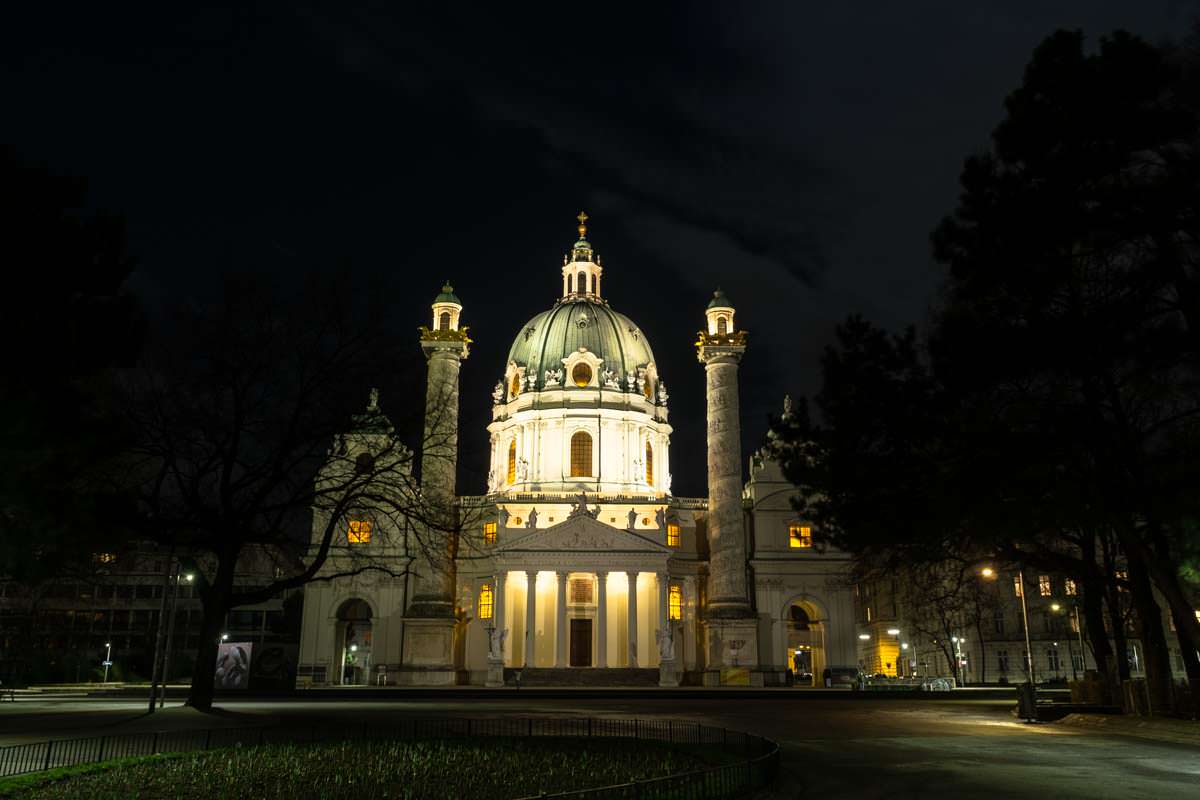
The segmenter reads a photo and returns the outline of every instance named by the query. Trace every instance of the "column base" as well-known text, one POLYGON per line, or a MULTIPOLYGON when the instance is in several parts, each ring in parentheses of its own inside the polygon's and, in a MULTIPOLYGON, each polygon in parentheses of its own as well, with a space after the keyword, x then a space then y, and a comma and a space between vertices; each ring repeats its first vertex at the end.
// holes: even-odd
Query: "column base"
POLYGON ((754 618, 709 618, 702 621, 705 644, 705 666, 707 670, 719 670, 723 668, 736 667, 754 668, 759 664, 758 649, 758 621, 754 618))
POLYGON ((456 622, 454 618, 405 617, 404 622, 404 659, 394 679, 397 685, 433 686, 456 685, 458 681, 458 673, 453 659, 456 622))

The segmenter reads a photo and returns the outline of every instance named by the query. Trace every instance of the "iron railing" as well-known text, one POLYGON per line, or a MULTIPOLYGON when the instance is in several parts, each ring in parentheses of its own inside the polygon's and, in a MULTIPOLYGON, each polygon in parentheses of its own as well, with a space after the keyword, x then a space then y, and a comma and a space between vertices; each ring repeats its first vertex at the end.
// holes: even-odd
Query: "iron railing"
POLYGON ((779 751, 776 742, 751 734, 686 721, 579 717, 514 717, 468 718, 405 718, 380 725, 369 722, 352 728, 337 727, 326 722, 292 723, 283 726, 220 728, 189 731, 134 733, 48 741, 0 747, 0 778, 122 758, 168 753, 182 753, 230 747, 360 740, 522 737, 593 737, 639 739, 674 744, 710 746, 738 755, 738 760, 725 765, 664 777, 601 787, 539 795, 535 797, 586 800, 605 798, 741 798, 773 783, 778 773, 779 751))

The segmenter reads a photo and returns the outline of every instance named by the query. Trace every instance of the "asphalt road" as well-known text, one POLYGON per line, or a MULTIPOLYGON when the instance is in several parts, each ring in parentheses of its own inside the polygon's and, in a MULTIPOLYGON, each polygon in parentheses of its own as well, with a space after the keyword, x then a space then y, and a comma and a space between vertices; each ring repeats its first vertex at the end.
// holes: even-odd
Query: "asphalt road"
POLYGON ((1161 743, 1050 724, 1027 725, 1011 716, 1012 701, 793 698, 786 693, 756 699, 590 698, 544 699, 531 694, 495 699, 482 692, 477 699, 318 700, 225 702, 221 714, 204 715, 171 703, 165 711, 146 717, 142 701, 80 698, 39 699, 0 704, 0 745, 53 738, 111 733, 326 719, 336 724, 362 724, 402 715, 577 715, 683 719, 758 733, 780 741, 783 756, 778 798, 1075 798, 1200 798, 1200 748, 1161 743))

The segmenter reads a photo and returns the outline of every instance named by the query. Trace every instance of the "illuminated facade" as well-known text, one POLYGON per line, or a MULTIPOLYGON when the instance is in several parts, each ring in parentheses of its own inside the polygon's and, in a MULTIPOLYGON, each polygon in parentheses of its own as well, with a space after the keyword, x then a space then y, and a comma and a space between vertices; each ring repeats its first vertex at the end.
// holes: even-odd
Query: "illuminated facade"
MULTIPOLYGON (((428 552, 415 553, 413 581, 364 577, 314 585, 307 590, 301 665, 314 684, 360 682, 391 684, 511 683, 519 669, 525 682, 781 685, 791 670, 819 683, 825 667, 854 667, 856 654, 852 596, 845 580, 847 557, 812 547, 811 528, 791 510, 793 491, 775 464, 756 453, 750 460, 750 482, 743 483, 737 372, 748 342, 729 299, 719 290, 709 304, 696 347, 706 380, 709 495, 702 498, 680 498, 671 493, 669 392, 644 331, 605 301, 602 263, 586 236, 586 216, 580 215, 579 235, 554 279, 561 294, 553 306, 519 328, 491 395, 490 456, 486 495, 453 496, 461 529, 453 561, 428 552), (363 622, 343 619, 347 603, 361 601, 372 607, 370 669, 346 673, 346 628, 361 638, 363 622)), ((433 325, 421 334, 430 369, 426 438, 442 451, 422 454, 422 492, 438 508, 438 498, 453 494, 458 430, 439 429, 433 410, 457 424, 458 372, 469 342, 459 320, 463 307, 448 284, 433 305, 433 325)), ((359 641, 354 661, 361 669, 365 651, 359 641)))

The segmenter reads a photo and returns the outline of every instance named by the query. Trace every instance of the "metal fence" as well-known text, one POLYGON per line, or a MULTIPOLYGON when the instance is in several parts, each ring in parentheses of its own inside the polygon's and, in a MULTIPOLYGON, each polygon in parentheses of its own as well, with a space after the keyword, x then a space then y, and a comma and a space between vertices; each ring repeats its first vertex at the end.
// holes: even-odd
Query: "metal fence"
POLYGON ((694 798, 739 798, 773 783, 778 773, 779 749, 774 741, 750 734, 686 721, 579 717, 514 717, 468 718, 405 718, 382 724, 367 723, 350 728, 317 721, 266 727, 219 728, 191 731, 121 734, 14 745, 0 748, 0 778, 121 758, 168 753, 183 753, 230 747, 365 740, 521 737, 593 737, 638 739, 674 744, 711 746, 738 757, 735 763, 665 777, 535 797, 592 800, 603 798, 657 798, 687 800, 694 798))

